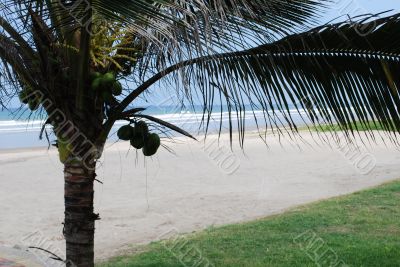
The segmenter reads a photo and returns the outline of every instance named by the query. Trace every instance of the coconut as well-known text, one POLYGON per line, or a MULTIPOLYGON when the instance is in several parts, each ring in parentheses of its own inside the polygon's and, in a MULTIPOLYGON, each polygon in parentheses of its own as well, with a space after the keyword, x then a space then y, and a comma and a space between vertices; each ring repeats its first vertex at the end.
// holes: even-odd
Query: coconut
POLYGON ((139 127, 135 126, 133 129, 133 133, 132 137, 130 141, 131 144, 134 148, 139 149, 143 148, 146 136, 149 134, 143 131, 143 126, 139 127))
POLYGON ((136 123, 135 128, 138 129, 136 130, 142 134, 142 136, 146 137, 148 135, 149 131, 148 127, 146 123, 147 122, 141 121, 140 121, 136 123))
POLYGON ((98 90, 100 87, 102 83, 102 78, 100 77, 96 78, 92 81, 91 86, 91 88, 94 90, 98 90))
POLYGON ((127 141, 131 139, 133 137, 133 133, 134 129, 133 127, 129 125, 124 125, 126 126, 123 126, 118 130, 117 135, 119 139, 127 141))
POLYGON ((131 146, 137 149, 141 149, 143 148, 145 143, 144 141, 144 137, 139 135, 137 136, 136 136, 130 140, 130 144, 133 145, 131 146))
POLYGON ((153 156, 157 151, 160 146, 160 138, 157 134, 153 133, 151 134, 149 134, 145 140, 145 142, 142 153, 146 156, 153 156))
POLYGON ((91 74, 90 72, 90 77, 91 81, 95 81, 94 80, 101 77, 103 75, 99 72, 92 72, 91 74))
POLYGON ((121 95, 123 87, 122 89, 122 87, 121 83, 117 81, 113 84, 112 89, 112 94, 116 96, 117 96, 121 95))
POLYGON ((104 75, 103 74, 102 81, 102 85, 104 85, 106 87, 112 87, 115 82, 115 77, 114 73, 110 72, 109 72, 104 75))

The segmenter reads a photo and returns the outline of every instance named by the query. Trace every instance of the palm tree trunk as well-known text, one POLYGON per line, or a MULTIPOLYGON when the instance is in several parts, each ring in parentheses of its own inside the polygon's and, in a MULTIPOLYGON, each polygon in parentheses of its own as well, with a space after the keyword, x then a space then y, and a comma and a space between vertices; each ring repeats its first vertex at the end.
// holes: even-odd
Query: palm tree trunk
POLYGON ((94 209, 93 204, 94 191, 93 187, 95 178, 95 168, 87 168, 84 163, 75 160, 73 163, 65 163, 64 175, 65 185, 65 217, 63 234, 66 240, 66 255, 67 267, 77 266, 78 267, 94 267, 94 241, 95 221, 99 216, 93 213, 94 209))

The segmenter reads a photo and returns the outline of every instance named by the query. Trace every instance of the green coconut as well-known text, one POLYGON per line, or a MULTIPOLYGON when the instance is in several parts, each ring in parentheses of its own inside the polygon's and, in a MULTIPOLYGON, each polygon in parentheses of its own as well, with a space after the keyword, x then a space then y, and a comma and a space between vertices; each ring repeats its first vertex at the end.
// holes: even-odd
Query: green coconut
POLYGON ((147 125, 146 122, 142 121, 140 121, 136 123, 135 127, 139 133, 140 133, 145 137, 149 134, 149 130, 147 125))
POLYGON ((157 151, 160 146, 160 138, 157 134, 153 133, 150 133, 145 140, 145 143, 142 151, 145 157, 146 156, 153 156, 157 151))
POLYGON ((102 85, 104 85, 106 87, 112 87, 115 82, 115 77, 114 73, 110 72, 109 72, 105 74, 104 74, 102 78, 102 85))
POLYGON ((119 139, 126 141, 130 140, 133 136, 134 129, 133 127, 129 125, 124 125, 126 126, 123 126, 118 130, 117 135, 119 139))
POLYGON ((145 143, 144 140, 143 136, 137 136, 133 138, 130 141, 131 146, 137 149, 141 149, 143 148, 145 143))
POLYGON ((95 81, 94 80, 101 77, 103 75, 99 72, 92 72, 91 71, 90 76, 91 81, 95 81))
POLYGON ((117 81, 113 84, 112 89, 112 93, 114 96, 118 96, 122 94, 122 88, 123 90, 121 83, 117 81))
POLYGON ((101 86, 102 82, 102 78, 101 77, 97 77, 99 78, 96 78, 92 81, 91 86, 92 89, 95 90, 99 90, 99 89, 101 86))
POLYGON ((139 127, 138 128, 137 125, 133 128, 133 133, 132 137, 130 141, 132 146, 137 149, 139 149, 143 148, 145 140, 146 137, 148 133, 145 132, 142 125, 139 127))

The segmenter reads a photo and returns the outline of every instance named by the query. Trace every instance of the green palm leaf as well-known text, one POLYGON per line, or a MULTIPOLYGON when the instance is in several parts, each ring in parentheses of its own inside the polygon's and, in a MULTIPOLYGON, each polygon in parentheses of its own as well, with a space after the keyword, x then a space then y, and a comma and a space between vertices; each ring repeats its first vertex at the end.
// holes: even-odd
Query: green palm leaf
POLYGON ((400 15, 396 15, 371 21, 371 16, 356 23, 347 22, 320 27, 304 33, 293 35, 276 42, 237 52, 210 55, 179 63, 162 71, 144 83, 129 95, 121 104, 122 109, 156 82, 170 74, 177 78, 177 69, 185 81, 191 81, 182 90, 188 99, 192 98, 193 90, 197 89, 203 97, 204 112, 210 114, 215 103, 229 105, 232 113, 238 114, 239 118, 238 129, 243 132, 244 116, 249 105, 267 110, 266 121, 271 127, 284 125, 278 119, 279 114, 294 131, 296 124, 292 117, 291 109, 304 109, 306 120, 311 124, 339 124, 346 133, 352 134, 355 126, 354 122, 359 121, 369 130, 372 125, 369 121, 379 121, 385 130, 395 133, 400 130, 400 100, 398 90, 400 86, 400 15), (369 34, 360 35, 360 29, 369 29, 369 34), (217 99, 223 99, 221 103, 217 99))

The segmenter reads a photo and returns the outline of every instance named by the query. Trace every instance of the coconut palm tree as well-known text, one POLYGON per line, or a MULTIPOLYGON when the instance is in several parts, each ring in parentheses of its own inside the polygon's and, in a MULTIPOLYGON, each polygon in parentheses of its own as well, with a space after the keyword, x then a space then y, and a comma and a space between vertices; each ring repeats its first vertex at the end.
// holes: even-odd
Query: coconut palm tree
POLYGON ((190 0, 186 1, 170 0, 82 0, 78 1, 58 0, 3 0, 0 4, 0 85, 1 103, 5 108, 8 99, 16 96, 33 111, 41 112, 47 116, 46 124, 52 125, 61 161, 65 167, 65 218, 63 231, 66 242, 66 266, 93 266, 94 256, 93 250, 95 222, 99 217, 93 210, 93 185, 96 179, 96 163, 102 153, 104 145, 115 122, 123 119, 128 123, 118 131, 117 135, 148 156, 154 155, 161 143, 155 128, 148 127, 148 121, 192 138, 189 133, 169 123, 146 114, 145 109, 136 105, 139 98, 151 98, 150 89, 159 89, 161 81, 171 85, 170 94, 178 96, 191 106, 202 104, 203 124, 207 133, 211 113, 215 107, 226 106, 230 117, 229 127, 231 136, 234 129, 239 131, 239 143, 243 145, 245 129, 244 117, 254 110, 264 110, 264 122, 257 121, 257 125, 281 130, 280 126, 288 124, 287 131, 296 133, 297 129, 290 109, 296 109, 309 125, 338 124, 348 138, 353 138, 360 124, 370 130, 374 123, 380 123, 394 140, 400 127, 399 105, 400 71, 400 16, 364 16, 344 22, 316 27, 314 20, 328 7, 328 1, 312 0, 190 0), (233 125, 233 117, 237 118, 237 125, 233 125))

